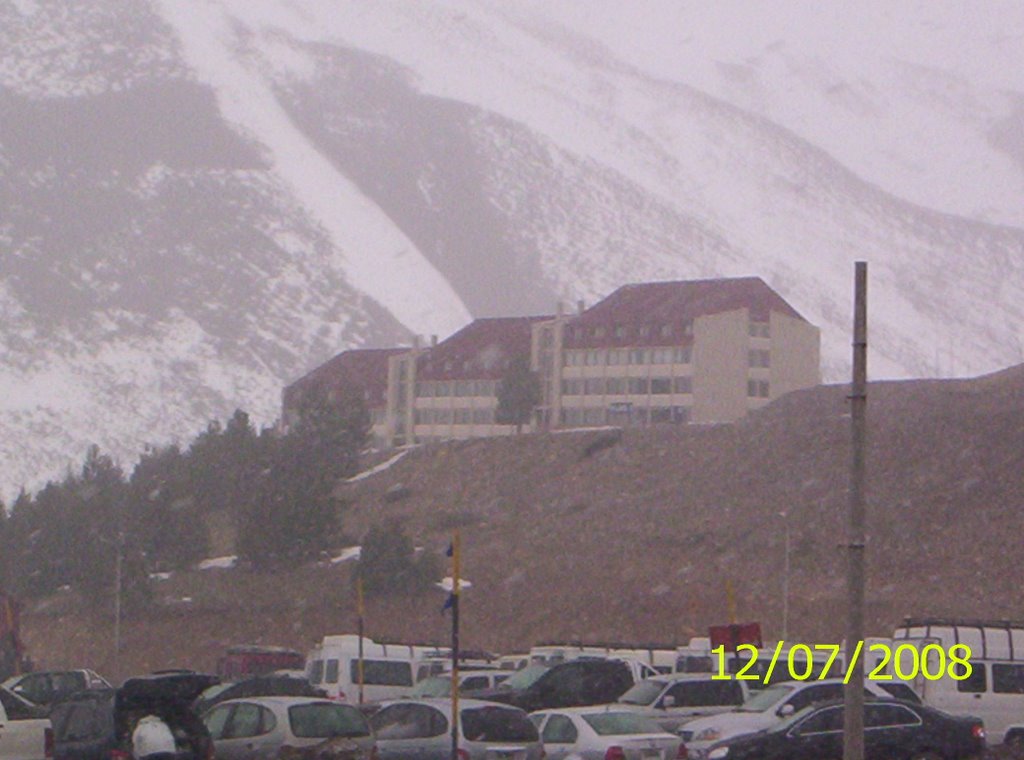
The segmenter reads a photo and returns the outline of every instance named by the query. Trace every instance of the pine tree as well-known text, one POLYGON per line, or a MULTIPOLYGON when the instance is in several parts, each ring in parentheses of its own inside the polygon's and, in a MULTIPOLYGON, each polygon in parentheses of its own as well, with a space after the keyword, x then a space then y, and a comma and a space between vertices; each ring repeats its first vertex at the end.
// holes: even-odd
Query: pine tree
POLYGON ((511 359, 498 389, 497 396, 496 422, 500 424, 512 424, 516 426, 516 434, 521 433, 522 425, 530 423, 535 408, 541 403, 541 385, 537 374, 530 369, 530 358, 522 354, 511 359))

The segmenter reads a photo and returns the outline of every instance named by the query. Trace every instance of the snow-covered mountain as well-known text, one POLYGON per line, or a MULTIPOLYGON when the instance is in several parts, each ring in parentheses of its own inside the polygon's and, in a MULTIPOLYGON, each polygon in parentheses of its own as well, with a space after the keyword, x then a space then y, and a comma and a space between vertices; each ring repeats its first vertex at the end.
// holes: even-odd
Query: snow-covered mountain
POLYGON ((960 4, 839 3, 829 14, 820 3, 750 4, 641 0, 628 4, 574 0, 378 0, 373 3, 314 0, 0 0, 0 421, 4 490, 54 474, 93 441, 129 462, 145 443, 182 439, 239 405, 266 423, 276 416, 280 386, 343 348, 405 342, 412 333, 447 335, 474 315, 550 312, 556 299, 594 301, 628 280, 760 274, 822 330, 826 379, 841 379, 848 364, 852 261, 871 261, 871 375, 879 377, 975 374, 1024 360, 1024 14, 1015 4, 987 3, 959 16, 960 4))

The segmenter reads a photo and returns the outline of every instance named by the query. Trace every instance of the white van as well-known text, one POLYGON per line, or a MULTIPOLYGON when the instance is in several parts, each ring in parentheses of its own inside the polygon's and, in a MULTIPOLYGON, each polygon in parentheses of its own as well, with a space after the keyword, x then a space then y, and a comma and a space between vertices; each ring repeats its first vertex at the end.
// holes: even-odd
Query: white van
POLYGON ((918 664, 916 676, 903 680, 917 692, 924 703, 953 714, 974 716, 983 719, 990 744, 1024 739, 1024 728, 1021 724, 1024 713, 1024 622, 947 619, 909 619, 894 632, 892 644, 894 655, 887 671, 895 677, 914 674, 916 660, 918 664), (962 674, 962 666, 950 665, 949 652, 954 645, 970 646, 971 673, 966 679, 956 680, 950 676, 950 667, 962 674), (942 674, 938 679, 926 678, 924 670, 931 676, 942 674))
MULTIPOLYGON (((363 686, 363 701, 375 701, 403 696, 418 682, 442 671, 446 657, 450 659, 450 649, 430 646, 379 643, 363 636, 362 682, 363 686)), ((311 684, 326 691, 330 698, 356 703, 359 699, 359 636, 346 634, 325 636, 321 642, 311 650, 307 658, 307 676, 311 684)))
POLYGON ((581 658, 598 658, 630 660, 645 664, 656 674, 668 674, 673 672, 677 656, 676 650, 670 647, 648 646, 640 646, 625 644, 556 644, 549 643, 532 647, 529 654, 529 664, 553 666, 568 661, 581 658))

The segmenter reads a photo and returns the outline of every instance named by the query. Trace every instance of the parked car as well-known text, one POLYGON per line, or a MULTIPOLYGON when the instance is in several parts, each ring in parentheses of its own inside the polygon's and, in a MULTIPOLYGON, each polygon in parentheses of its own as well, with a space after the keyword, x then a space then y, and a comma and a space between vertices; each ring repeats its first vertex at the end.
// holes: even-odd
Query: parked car
MULTIPOLYGON (((451 756, 451 701, 447 699, 423 699, 419 700, 396 700, 385 703, 369 720, 377 737, 379 760, 403 760, 412 756, 420 760, 448 760, 451 756)), ((524 711, 510 706, 472 699, 460 700, 458 747, 462 760, 493 760, 498 757, 519 760, 541 760, 543 750, 537 730, 524 711)))
POLYGON ((487 699, 513 705, 529 712, 547 709, 613 703, 635 683, 634 671, 627 662, 613 659, 586 659, 580 658, 553 667, 524 689, 503 691, 499 690, 487 693, 487 699))
POLYGON ((41 760, 52 757, 53 747, 53 734, 51 722, 46 713, 46 709, 31 703, 8 691, 0 689, 0 749, 0 760, 41 760))
POLYGON ((687 757, 680 736, 664 731, 657 723, 636 713, 605 706, 575 708, 546 712, 533 713, 530 717, 539 730, 547 760, 560 760, 569 756, 581 760, 604 760, 609 757, 624 760, 674 760, 687 757))
POLYGON ((203 719, 215 746, 217 760, 268 760, 281 757, 294 758, 344 757, 348 760, 371 760, 375 753, 375 741, 366 718, 353 706, 322 698, 277 696, 230 700, 220 703, 204 715, 203 719))
POLYGON ((37 705, 48 706, 59 700, 76 692, 88 689, 110 689, 112 685, 94 671, 87 669, 77 669, 75 670, 45 671, 35 672, 14 676, 3 682, 0 686, 37 705))
POLYGON ((311 685, 304 677, 300 678, 284 675, 262 675, 231 683, 217 684, 206 689, 196 700, 193 706, 196 713, 202 715, 209 711, 215 705, 231 699, 272 696, 293 696, 326 698, 326 692, 311 685))
POLYGON ((746 682, 734 679, 715 679, 708 675, 689 674, 673 677, 668 676, 646 679, 636 684, 620 697, 613 707, 634 712, 658 723, 663 730, 675 733, 681 724, 697 717, 734 710, 745 702, 749 695, 746 682))
MULTIPOLYGON (((508 679, 510 673, 506 671, 494 670, 472 670, 459 673, 460 694, 474 693, 495 688, 508 679)), ((445 697, 451 695, 451 673, 428 677, 419 683, 410 691, 409 696, 414 698, 429 697, 445 697)))
MULTIPOLYGON (((713 743, 739 735, 770 728, 810 705, 829 700, 843 698, 843 679, 827 679, 820 681, 799 682, 793 681, 780 682, 754 693, 743 705, 734 710, 685 722, 678 730, 692 757, 701 757, 713 743)), ((865 681, 865 697, 891 698, 889 694, 875 682, 865 681)))
POLYGON ((119 757, 131 757, 131 738, 135 725, 145 716, 154 715, 166 723, 174 735, 180 760, 212 760, 214 749, 208 730, 190 706, 201 692, 220 680, 217 676, 187 671, 171 671, 130 678, 116 691, 113 703, 113 717, 116 751, 122 753, 119 757))
MULTIPOLYGON (((912 702, 891 699, 866 702, 864 718, 864 760, 890 760, 894 758, 909 758, 913 760, 964 760, 980 756, 986 746, 984 726, 978 718, 954 716, 912 702)), ((842 701, 831 701, 808 707, 768 730, 740 736, 714 744, 707 753, 707 760, 817 760, 843 757, 843 739, 844 709, 842 701)))
POLYGON ((55 739, 54 760, 107 760, 113 757, 119 743, 115 727, 114 707, 115 689, 94 689, 79 692, 53 704, 50 713, 55 739))

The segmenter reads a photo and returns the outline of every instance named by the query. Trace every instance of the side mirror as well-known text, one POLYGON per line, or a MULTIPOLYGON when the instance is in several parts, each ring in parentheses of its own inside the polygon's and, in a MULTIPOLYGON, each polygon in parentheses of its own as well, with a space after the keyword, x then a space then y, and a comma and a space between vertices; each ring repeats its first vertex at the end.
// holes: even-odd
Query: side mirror
POLYGON ((786 703, 778 710, 777 714, 782 717, 786 717, 792 715, 795 711, 793 704, 786 703))
POLYGON ((667 695, 662 698, 660 705, 662 709, 668 709, 676 706, 676 698, 672 695, 667 695))

